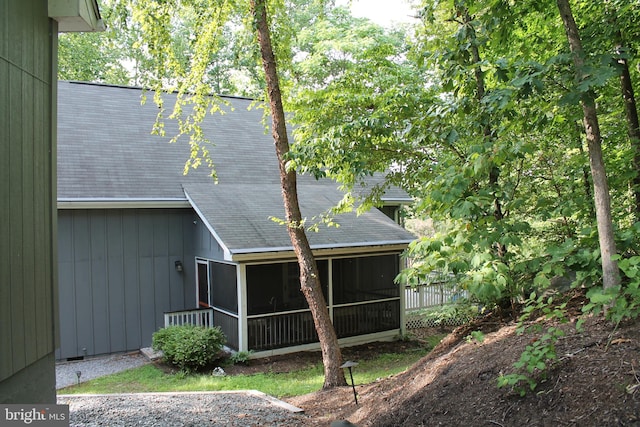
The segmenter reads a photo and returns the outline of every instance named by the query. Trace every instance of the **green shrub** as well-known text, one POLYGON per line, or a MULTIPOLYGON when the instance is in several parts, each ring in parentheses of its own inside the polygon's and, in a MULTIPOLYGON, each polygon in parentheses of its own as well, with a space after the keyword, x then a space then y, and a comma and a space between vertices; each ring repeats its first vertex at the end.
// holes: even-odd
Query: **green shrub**
POLYGON ((559 338, 563 337, 564 333, 561 329, 554 327, 548 327, 546 332, 538 339, 527 345, 519 360, 513 364, 517 372, 506 374, 501 374, 498 379, 498 387, 503 387, 510 386, 519 393, 521 397, 525 396, 529 390, 533 392, 540 382, 546 380, 551 366, 557 359, 555 344, 559 338))
POLYGON ((618 254, 613 258, 618 261, 618 265, 623 275, 621 285, 605 289, 601 287, 593 287, 587 293, 590 302, 583 307, 583 312, 587 313, 591 312, 597 314, 604 312, 607 318, 613 321, 616 325, 626 319, 634 319, 640 316, 640 256, 633 256, 626 258, 621 258, 618 254))
POLYGON ((231 362, 234 364, 248 364, 249 361, 253 352, 252 350, 248 351, 242 351, 233 353, 230 357, 231 362))
POLYGON ((481 309, 476 305, 471 303, 466 299, 456 300, 456 303, 450 303, 439 306, 431 307, 424 309, 419 312, 423 319, 423 323, 435 327, 454 326, 463 324, 478 316, 481 309))
POLYGON ((546 379, 550 369, 557 360, 557 354, 555 345, 559 339, 565 335, 564 331, 554 326, 548 326, 543 333, 543 325, 535 322, 526 326, 525 322, 533 316, 543 315, 548 320, 552 320, 558 323, 564 323, 568 322, 566 310, 567 303, 554 302, 553 297, 538 296, 533 292, 527 302, 519 319, 518 334, 527 332, 542 333, 536 338, 523 351, 519 360, 513 364, 516 372, 500 375, 498 379, 498 387, 510 387, 516 391, 523 397, 530 391, 534 391, 538 384, 546 379))
POLYGON ((152 346, 154 350, 163 352, 163 358, 164 362, 175 366, 184 372, 192 372, 210 365, 220 357, 221 351, 226 339, 220 328, 206 328, 190 325, 180 325, 161 329, 153 334, 152 346))

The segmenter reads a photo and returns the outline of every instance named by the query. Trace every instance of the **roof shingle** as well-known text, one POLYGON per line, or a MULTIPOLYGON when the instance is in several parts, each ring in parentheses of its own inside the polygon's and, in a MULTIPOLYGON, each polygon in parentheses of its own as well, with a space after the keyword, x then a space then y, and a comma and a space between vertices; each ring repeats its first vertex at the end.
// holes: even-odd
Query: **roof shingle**
MULTIPOLYGON (((170 138, 178 133, 175 121, 165 120, 166 137, 150 134, 159 110, 151 101, 141 106, 142 89, 82 83, 59 82, 58 101, 58 201, 129 200, 185 200, 189 200, 214 230, 230 253, 262 252, 292 247, 285 227, 273 221, 269 217, 284 218, 284 210, 280 192, 278 167, 271 137, 264 127, 262 109, 250 107, 253 101, 240 98, 226 98, 225 114, 208 116, 201 126, 206 137, 213 145, 209 147, 219 181, 216 186, 205 165, 183 176, 184 163, 189 157, 189 145, 184 139, 169 145, 170 138)), ((329 247, 368 246, 395 243, 408 243, 414 237, 376 209, 362 215, 344 214, 337 217, 340 228, 323 228, 319 233, 308 233, 313 247, 329 247)), ((343 197, 334 182, 301 175, 298 180, 302 213, 310 219, 327 211, 343 197)), ((166 103, 171 106, 175 95, 167 95, 166 103)))

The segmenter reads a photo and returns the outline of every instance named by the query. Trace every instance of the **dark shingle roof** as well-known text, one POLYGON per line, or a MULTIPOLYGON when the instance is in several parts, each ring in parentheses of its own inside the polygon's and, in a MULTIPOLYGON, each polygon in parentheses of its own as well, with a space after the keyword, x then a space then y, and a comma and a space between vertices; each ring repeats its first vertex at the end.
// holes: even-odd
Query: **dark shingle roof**
MULTIPOLYGON (((290 251, 291 245, 285 226, 272 218, 281 220, 285 218, 280 186, 276 184, 247 184, 229 185, 221 184, 212 189, 209 185, 191 184, 185 186, 185 192, 201 216, 206 219, 229 253, 236 254, 252 252, 290 251)), ((307 232, 312 248, 317 249, 394 245, 404 244, 414 239, 409 233, 377 209, 373 209, 358 216, 354 213, 342 214, 332 217, 339 227, 320 225, 318 232, 307 232)), ((327 186, 305 184, 298 187, 300 210, 308 226, 320 222, 320 214, 328 212, 342 196, 338 191, 327 186)))
MULTIPOLYGON (((176 122, 167 120, 165 124, 166 138, 150 134, 159 110, 150 99, 141 106, 141 89, 72 82, 60 82, 58 96, 58 202, 166 200, 187 200, 186 194, 194 206, 215 231, 231 253, 291 247, 285 227, 274 223, 269 216, 284 217, 280 192, 278 167, 271 136, 265 130, 262 108, 249 108, 253 101, 240 98, 224 98, 229 103, 224 114, 209 115, 202 124, 203 133, 214 144, 210 149, 219 181, 216 186, 205 165, 183 176, 184 162, 190 156, 186 137, 174 144, 169 144, 170 138, 178 133, 176 122)), ((310 234, 311 243, 317 247, 369 246, 389 242, 409 242, 413 237, 376 209, 362 215, 348 214, 337 217, 341 227, 310 234)), ((336 184, 328 180, 318 181, 304 176, 299 178, 299 191, 304 215, 311 217, 318 215, 337 203, 342 196, 336 189, 336 184)), ((171 105, 173 95, 167 95, 166 104, 171 105)))
MULTIPOLYGON (((178 133, 176 121, 167 120, 165 124, 166 138, 150 134, 159 110, 150 99, 142 106, 140 89, 60 81, 58 97, 58 199, 123 198, 135 199, 158 198, 184 198, 182 183, 210 182, 209 171, 205 165, 183 177, 184 165, 190 154, 186 136, 173 144, 169 144, 170 138, 178 133)), ((230 105, 226 114, 210 116, 201 124, 205 135, 216 146, 211 149, 220 183, 278 182, 278 170, 273 148, 262 121, 262 109, 248 109, 252 101, 246 99, 228 98, 230 105)), ((168 95, 167 104, 171 104, 172 95, 168 95)))

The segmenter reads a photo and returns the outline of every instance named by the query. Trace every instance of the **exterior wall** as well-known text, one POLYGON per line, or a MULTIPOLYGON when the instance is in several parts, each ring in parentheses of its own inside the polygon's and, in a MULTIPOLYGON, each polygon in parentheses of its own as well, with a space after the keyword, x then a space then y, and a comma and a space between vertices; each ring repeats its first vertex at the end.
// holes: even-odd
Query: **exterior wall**
POLYGON ((0 383, 0 403, 13 403, 46 404, 55 403, 56 399, 55 390, 56 383, 55 374, 55 364, 54 353, 52 352, 0 383))
POLYGON ((150 346, 153 332, 164 326, 164 312, 193 308, 196 300, 194 253, 195 214, 189 209, 97 209, 93 210, 59 210, 59 240, 60 326, 60 348, 55 357, 59 359, 135 350, 150 346), (179 259, 183 264, 183 273, 176 272, 175 263, 179 259))
POLYGON ((197 257, 210 260, 219 261, 224 261, 224 252, 222 248, 204 224, 200 218, 197 218, 196 222, 195 246, 195 253, 197 257))
MULTIPOLYGON (((223 251, 192 209, 60 209, 58 224, 61 341, 56 357, 61 359, 137 350, 150 345, 153 332, 164 326, 164 313, 197 308, 196 258, 208 259, 210 265, 223 256, 223 251), (176 260, 182 261, 184 272, 178 273, 175 269, 176 260)), ((215 309, 214 323, 224 328, 232 348, 239 350, 259 349, 259 356, 318 348, 308 308, 281 313, 269 313, 252 317, 263 317, 273 324, 271 330, 282 329, 282 321, 288 330, 297 321, 311 325, 310 336, 298 336, 293 341, 254 346, 249 342, 246 288, 246 264, 240 263, 236 272, 237 310, 215 309)), ((350 345, 392 338, 400 329, 397 313, 390 316, 394 324, 386 325, 371 317, 371 311, 384 313, 388 304, 402 305, 398 295, 348 302, 339 306, 333 304, 329 285, 329 302, 332 314, 347 322, 352 319, 352 323, 344 324, 340 343, 350 345)), ((360 257, 355 254, 328 258, 329 262, 335 259, 360 257)), ((213 283, 211 291, 222 297, 213 283)), ((234 281, 226 276, 225 284, 234 281)))
POLYGON ((43 0, 3 0, 0 4, 0 199, 2 203, 0 210, 0 403, 55 403, 55 368, 53 363, 55 315, 56 308, 55 251, 55 126, 55 53, 57 46, 57 24, 47 17, 47 2, 43 0))

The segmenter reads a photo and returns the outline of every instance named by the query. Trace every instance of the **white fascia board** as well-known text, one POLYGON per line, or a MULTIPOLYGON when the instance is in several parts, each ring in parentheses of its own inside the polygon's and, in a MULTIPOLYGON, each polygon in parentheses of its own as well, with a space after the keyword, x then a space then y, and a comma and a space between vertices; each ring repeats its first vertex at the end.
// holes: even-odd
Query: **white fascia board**
POLYGON ((58 198, 57 205, 57 209, 124 209, 147 208, 191 208, 191 204, 185 198, 169 198, 165 199, 149 198, 126 199, 114 198, 94 198, 90 199, 80 198, 58 198))
MULTIPOLYGON (((403 252, 411 241, 403 241, 364 243, 358 243, 343 245, 316 245, 311 247, 314 257, 322 257, 361 254, 370 254, 386 252, 403 252)), ((238 262, 243 262, 272 260, 295 259, 295 254, 291 246, 274 248, 254 248, 231 251, 231 261, 238 262)))
POLYGON ((399 205, 397 206, 411 204, 413 203, 413 199, 409 198, 389 198, 381 197, 380 201, 384 202, 384 205, 399 205))
POLYGON ((48 11, 49 17, 58 21, 58 32, 87 32, 104 31, 106 27, 101 17, 97 0, 48 0, 48 11))

